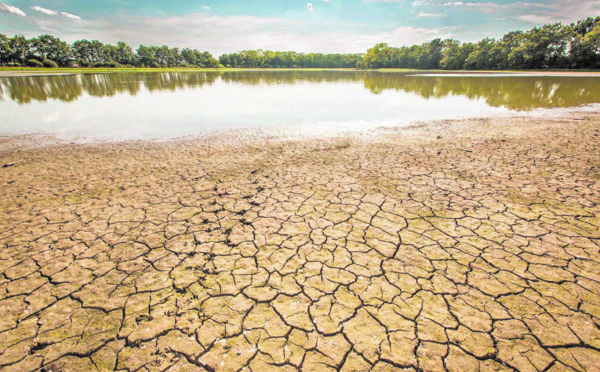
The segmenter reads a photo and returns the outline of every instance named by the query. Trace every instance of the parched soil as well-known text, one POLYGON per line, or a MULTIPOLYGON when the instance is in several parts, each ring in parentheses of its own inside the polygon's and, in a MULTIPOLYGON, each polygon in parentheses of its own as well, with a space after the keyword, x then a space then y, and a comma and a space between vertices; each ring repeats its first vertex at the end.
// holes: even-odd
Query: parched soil
POLYGON ((580 113, 559 119, 501 119, 427 124, 374 137, 292 141, 177 141, 166 143, 144 143, 31 146, 26 138, 6 138, 0 141, 0 165, 17 162, 0 170, 0 371, 109 371, 271 371, 593 371, 600 369, 600 116, 580 113))

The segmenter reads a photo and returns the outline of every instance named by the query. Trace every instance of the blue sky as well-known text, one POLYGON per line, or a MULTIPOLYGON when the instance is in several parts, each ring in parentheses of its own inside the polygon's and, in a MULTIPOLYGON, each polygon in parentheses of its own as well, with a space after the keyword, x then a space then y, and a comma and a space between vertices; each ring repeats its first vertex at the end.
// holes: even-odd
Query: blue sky
POLYGON ((293 50, 301 52, 363 52, 377 42, 386 42, 394 46, 410 45, 427 41, 437 37, 474 41, 486 37, 499 37, 511 30, 528 29, 536 25, 553 22, 571 22, 589 16, 600 16, 600 0, 408 0, 158 0, 0 0, 0 32, 9 35, 20 33, 29 37, 44 33, 50 33, 70 42, 83 38, 96 39, 106 42, 125 41, 136 47, 140 44, 167 45, 207 50, 216 55, 247 49, 293 50))

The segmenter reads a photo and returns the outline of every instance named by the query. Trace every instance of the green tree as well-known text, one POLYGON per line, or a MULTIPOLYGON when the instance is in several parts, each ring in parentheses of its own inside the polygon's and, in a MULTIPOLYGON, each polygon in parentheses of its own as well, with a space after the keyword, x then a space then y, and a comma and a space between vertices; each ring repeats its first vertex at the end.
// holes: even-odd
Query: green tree
POLYGON ((444 42, 438 38, 426 43, 421 46, 422 53, 420 55, 417 63, 419 68, 430 69, 438 69, 440 66, 440 62, 443 57, 443 52, 444 42))
POLYGON ((95 62, 104 62, 104 44, 101 42, 97 40, 91 40, 90 43, 89 47, 90 53, 90 61, 95 62))
POLYGON ((471 43, 467 43, 463 44, 455 40, 446 40, 446 44, 444 49, 442 53, 444 58, 440 62, 440 68, 448 70, 460 70, 465 68, 465 63, 469 56, 475 49, 475 45, 471 43))
POLYGON ((581 20, 576 23, 573 23, 571 26, 576 35, 585 36, 592 31, 596 27, 600 24, 600 16, 595 17, 597 18, 590 17, 584 20, 581 20))
POLYGON ((6 35, 2 34, 0 34, 0 65, 4 65, 8 64, 10 60, 13 53, 13 49, 10 46, 10 40, 6 35))
POLYGON ((102 56, 101 61, 106 62, 116 61, 117 57, 117 47, 114 45, 108 44, 104 44, 102 50, 102 56))
POLYGON ((22 35, 16 35, 9 39, 9 46, 12 50, 11 59, 13 62, 17 62, 21 64, 21 65, 25 65, 27 59, 30 54, 31 45, 31 41, 27 39, 22 35))
POLYGON ((367 54, 365 55, 364 60, 365 65, 369 68, 381 68, 392 67, 390 63, 392 51, 388 44, 384 43, 380 43, 371 48, 367 50, 367 54))
POLYGON ((505 69, 508 65, 507 55, 503 52, 503 46, 502 41, 498 41, 490 38, 485 38, 478 43, 473 51, 469 55, 464 64, 465 69, 480 70, 488 69, 492 70, 505 69))
POLYGON ((167 65, 170 67, 176 66, 178 65, 184 61, 181 54, 179 50, 179 48, 171 48, 168 55, 167 60, 167 65))
POLYGON ((135 55, 133 51, 132 47, 125 43, 126 42, 119 41, 116 45, 115 57, 115 61, 119 63, 124 65, 131 64, 135 64, 135 55))
POLYGON ((600 16, 595 18, 588 18, 571 25, 574 33, 574 40, 572 41, 569 53, 570 55, 570 67, 575 68, 600 68, 600 53, 597 38, 600 31, 600 16))
MULTIPOLYGON (((227 67, 233 67, 232 64, 231 59, 229 54, 224 54, 219 57, 219 62, 223 65, 227 67)), ((185 53, 185 50, 184 51, 185 53)))
POLYGON ((92 61, 91 49, 91 45, 90 41, 86 40, 79 40, 74 42, 71 46, 71 50, 73 55, 75 59, 79 60, 88 61, 92 61))
POLYGON ((32 50, 32 54, 39 60, 49 59, 61 66, 69 66, 72 58, 70 49, 67 43, 60 40, 60 39, 48 34, 45 34, 31 40, 32 50))
POLYGON ((145 45, 140 45, 137 50, 136 53, 137 58, 142 65, 149 66, 153 64, 151 63, 156 63, 154 48, 155 47, 143 46, 145 45))
POLYGON ((521 35, 520 40, 520 45, 514 48, 510 53, 508 57, 509 64, 511 68, 522 69, 542 69, 567 67, 567 58, 566 54, 569 43, 572 39, 572 29, 559 23, 545 25, 539 28, 535 28, 521 35))

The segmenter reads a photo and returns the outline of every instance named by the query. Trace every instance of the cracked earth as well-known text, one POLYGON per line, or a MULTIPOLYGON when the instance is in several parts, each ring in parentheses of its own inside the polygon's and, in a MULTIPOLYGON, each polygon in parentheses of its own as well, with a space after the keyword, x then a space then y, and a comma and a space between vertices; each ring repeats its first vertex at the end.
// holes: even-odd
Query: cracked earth
POLYGON ((3 138, 0 169, 0 371, 295 371, 600 371, 600 117, 588 114, 553 120, 527 119, 492 119, 391 131, 377 138, 298 141, 181 141, 177 142, 30 146, 24 138, 3 138))

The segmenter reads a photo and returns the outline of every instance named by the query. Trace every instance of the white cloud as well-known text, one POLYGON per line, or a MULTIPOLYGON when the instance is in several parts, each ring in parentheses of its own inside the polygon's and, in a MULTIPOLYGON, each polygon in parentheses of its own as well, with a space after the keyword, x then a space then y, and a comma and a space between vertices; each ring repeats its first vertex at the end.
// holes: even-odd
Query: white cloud
POLYGON ((32 6, 31 9, 42 13, 48 15, 52 15, 52 16, 56 15, 60 15, 64 17, 72 19, 81 20, 81 17, 78 16, 70 13, 64 12, 60 12, 40 7, 41 6, 32 6))
POLYGON ((203 4, 203 9, 207 10, 211 10, 211 7, 204 5, 203 4))
POLYGON ((558 22, 569 23, 589 17, 598 15, 600 12, 600 0, 581 0, 577 1, 563 0, 551 0, 549 4, 544 8, 528 14, 519 15, 514 18, 533 24, 541 24, 558 22))
POLYGON ((313 5, 312 3, 306 3, 305 7, 308 11, 312 12, 314 10, 313 5))
POLYGON ((124 41, 136 48, 139 44, 152 45, 168 45, 173 47, 192 48, 209 51, 215 56, 247 49, 292 50, 299 52, 342 53, 362 53, 380 41, 395 46, 418 44, 437 38, 445 38, 456 37, 455 33, 462 30, 457 27, 423 28, 405 26, 392 29, 379 29, 363 24, 357 24, 332 20, 324 23, 322 19, 292 20, 288 18, 271 18, 251 16, 217 16, 203 11, 180 16, 142 16, 120 15, 104 18, 72 23, 65 27, 58 17, 35 17, 31 19, 36 24, 36 30, 25 36, 34 36, 42 32, 53 34, 68 42, 83 39, 95 39, 109 43, 124 41))
POLYGON ((446 16, 442 13, 435 13, 418 12, 415 16, 419 18, 440 18, 446 16))
POLYGON ((417 27, 404 26, 395 28, 392 32, 379 35, 380 38, 392 46, 408 46, 416 44, 420 44, 436 38, 446 39, 455 37, 455 32, 462 28, 454 26, 433 28, 417 27))
POLYGON ((60 12, 60 16, 61 15, 68 18, 73 19, 81 20, 81 17, 80 17, 76 15, 65 12, 60 12))
POLYGON ((498 16, 507 17, 529 23, 534 24, 540 24, 557 22, 570 23, 590 16, 594 16, 600 13, 600 0, 545 0, 542 2, 536 2, 522 1, 507 3, 500 3, 493 1, 482 2, 468 1, 426 0, 416 0, 411 4, 415 7, 427 7, 439 9, 446 8, 451 8, 464 11, 483 13, 493 13, 498 16))
POLYGON ((0 11, 20 16, 26 16, 26 12, 25 14, 20 8, 13 6, 0 2, 0 11))
POLYGON ((592 16, 594 16, 600 13, 600 0, 545 0, 541 2, 521 1, 506 3, 499 3, 495 1, 480 2, 470 1, 426 0, 416 0, 412 2, 413 7, 426 7, 438 10, 446 8, 468 12, 493 14, 501 18, 506 17, 537 25, 558 22, 569 23, 592 16))
POLYGON ((539 25, 544 24, 553 23, 555 19, 551 16, 544 15, 528 14, 530 15, 525 15, 517 16, 516 19, 529 23, 539 25))
POLYGON ((49 15, 56 15, 59 13, 56 11, 52 10, 40 7, 41 6, 34 6, 30 9, 49 15))
POLYGON ((417 0, 412 3, 413 7, 451 7, 464 10, 470 10, 484 12, 491 12, 506 11, 520 9, 542 8, 548 6, 546 3, 528 2, 497 3, 492 1, 484 2, 462 1, 432 0, 417 0))
POLYGON ((332 0, 322 0, 323 2, 328 3, 332 3, 332 0))
POLYGON ((516 10, 521 9, 527 9, 542 8, 547 6, 547 4, 540 3, 520 2, 501 4, 493 2, 447 2, 441 5, 445 7, 454 7, 466 9, 473 9, 474 11, 478 11, 490 13, 494 12, 516 10))

